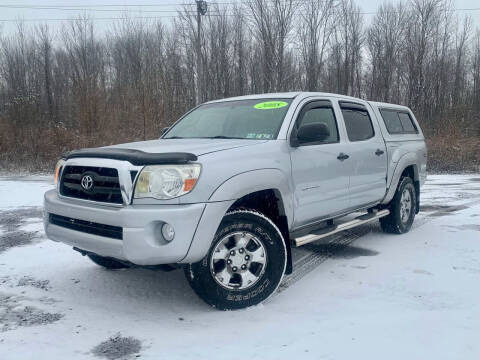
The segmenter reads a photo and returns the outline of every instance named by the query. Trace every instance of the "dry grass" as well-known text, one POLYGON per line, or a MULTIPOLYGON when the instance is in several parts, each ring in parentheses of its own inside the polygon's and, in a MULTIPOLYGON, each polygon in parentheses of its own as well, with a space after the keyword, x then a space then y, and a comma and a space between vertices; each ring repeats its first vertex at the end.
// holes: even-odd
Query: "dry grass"
POLYGON ((480 171, 480 137, 460 137, 451 133, 439 135, 426 139, 428 150, 428 166, 429 172, 437 173, 470 172, 476 172, 480 171))
MULTIPOLYGON (((38 126, 24 128, 20 130, 0 120, 0 171, 7 172, 34 172, 51 171, 57 161, 64 152, 80 148, 101 146, 137 140, 129 135, 129 128, 123 131, 118 128, 114 131, 110 128, 100 129, 94 136, 81 133, 75 130, 66 129, 62 127, 44 127, 38 126)), ((452 125, 451 129, 427 137, 427 144, 429 157, 428 162, 428 170, 433 173, 452 172, 480 172, 480 137, 461 135, 452 125)))

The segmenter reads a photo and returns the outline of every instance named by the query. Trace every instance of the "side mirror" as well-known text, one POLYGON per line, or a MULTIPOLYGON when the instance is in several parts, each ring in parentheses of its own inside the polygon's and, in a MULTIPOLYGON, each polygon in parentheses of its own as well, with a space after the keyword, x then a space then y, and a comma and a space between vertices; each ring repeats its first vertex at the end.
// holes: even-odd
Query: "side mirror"
POLYGON ((170 128, 171 127, 164 127, 161 132, 162 137, 170 128))
POLYGON ((311 123, 313 124, 308 124, 300 126, 300 127, 297 131, 296 136, 296 140, 291 144, 294 146, 298 146, 305 143, 322 142, 330 137, 330 133, 329 129, 325 123, 311 123))

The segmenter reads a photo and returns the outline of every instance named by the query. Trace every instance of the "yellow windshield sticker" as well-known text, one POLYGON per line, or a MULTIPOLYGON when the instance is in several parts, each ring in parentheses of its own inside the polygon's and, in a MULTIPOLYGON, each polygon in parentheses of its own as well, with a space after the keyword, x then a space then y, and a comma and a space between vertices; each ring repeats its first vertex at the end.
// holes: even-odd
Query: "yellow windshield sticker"
POLYGON ((288 103, 287 102, 279 101, 268 101, 270 102, 265 102, 259 103, 255 105, 254 106, 255 109, 276 109, 284 107, 288 105, 288 103))

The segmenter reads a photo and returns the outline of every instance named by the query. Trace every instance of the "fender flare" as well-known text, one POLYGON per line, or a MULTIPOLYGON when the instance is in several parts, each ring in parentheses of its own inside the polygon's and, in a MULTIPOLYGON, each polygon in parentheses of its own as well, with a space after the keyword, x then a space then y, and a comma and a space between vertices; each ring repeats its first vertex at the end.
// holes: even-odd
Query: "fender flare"
POLYGON ((419 174, 418 165, 419 161, 415 152, 408 152, 400 157, 396 163, 395 168, 390 180, 385 197, 382 201, 382 204, 388 204, 393 198, 395 194, 401 175, 405 169, 409 166, 413 166, 414 170, 414 181, 419 181, 419 174))
POLYGON ((210 247, 216 231, 226 213, 232 204, 238 199, 253 192, 270 189, 275 190, 282 198, 283 205, 288 224, 291 225, 290 221, 293 221, 293 211, 290 187, 288 182, 288 178, 281 170, 273 168, 252 170, 237 174, 226 180, 215 189, 208 200, 206 207, 201 217, 187 254, 179 263, 191 263, 199 261, 204 257, 210 247))
POLYGON ((249 171, 237 174, 226 180, 215 189, 208 201, 213 202, 233 200, 237 200, 244 196, 258 191, 271 189, 276 191, 281 198, 288 224, 291 225, 293 221, 292 191, 286 174, 279 169, 275 168, 263 168, 249 171))

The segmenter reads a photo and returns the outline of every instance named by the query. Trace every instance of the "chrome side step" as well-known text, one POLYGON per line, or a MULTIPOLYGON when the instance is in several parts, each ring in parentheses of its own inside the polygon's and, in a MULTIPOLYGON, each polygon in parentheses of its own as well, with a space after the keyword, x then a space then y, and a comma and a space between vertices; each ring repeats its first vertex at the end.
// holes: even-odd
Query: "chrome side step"
POLYGON ((377 212, 370 213, 362 215, 350 221, 336 225, 328 226, 327 228, 321 229, 315 233, 309 234, 296 238, 292 240, 293 245, 297 247, 304 245, 345 230, 349 229, 377 220, 390 214, 390 212, 388 209, 384 209, 377 212))

